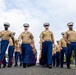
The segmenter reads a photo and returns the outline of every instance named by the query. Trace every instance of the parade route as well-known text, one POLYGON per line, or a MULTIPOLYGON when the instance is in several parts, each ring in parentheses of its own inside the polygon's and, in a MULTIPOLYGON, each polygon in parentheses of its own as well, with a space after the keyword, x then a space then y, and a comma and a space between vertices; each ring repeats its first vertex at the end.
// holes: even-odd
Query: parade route
POLYGON ((76 75, 76 69, 71 69, 63 68, 59 68, 53 67, 52 69, 46 68, 41 67, 43 66, 38 65, 37 66, 24 68, 20 67, 15 67, 9 68, 5 67, 7 68, 1 68, 0 71, 0 75, 76 75))

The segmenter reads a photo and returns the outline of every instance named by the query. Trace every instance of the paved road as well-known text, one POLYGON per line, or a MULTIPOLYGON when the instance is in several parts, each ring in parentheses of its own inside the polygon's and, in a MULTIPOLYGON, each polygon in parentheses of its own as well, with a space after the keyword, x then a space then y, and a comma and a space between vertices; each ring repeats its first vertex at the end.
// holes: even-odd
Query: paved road
POLYGON ((59 68, 53 67, 52 69, 44 68, 41 66, 37 65, 37 66, 26 68, 25 69, 21 67, 16 67, 8 68, 6 67, 5 69, 3 68, 0 69, 0 75, 76 75, 76 70, 74 69, 67 69, 65 68, 61 69, 63 68, 59 68))

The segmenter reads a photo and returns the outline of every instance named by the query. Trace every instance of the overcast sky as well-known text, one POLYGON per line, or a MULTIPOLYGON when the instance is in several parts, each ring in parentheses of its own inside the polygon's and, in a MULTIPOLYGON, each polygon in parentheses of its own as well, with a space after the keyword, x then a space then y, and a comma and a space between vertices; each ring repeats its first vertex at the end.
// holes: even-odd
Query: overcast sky
POLYGON ((51 30, 53 31, 55 38, 55 40, 59 40, 61 37, 61 32, 63 32, 67 30, 68 30, 67 23, 70 22, 74 22, 74 30, 76 30, 76 0, 0 0, 0 31, 3 30, 4 26, 3 28, 3 24, 4 22, 8 22, 12 25, 11 26, 9 29, 12 31, 16 32, 16 38, 18 37, 23 30, 23 24, 26 23, 30 24, 30 26, 29 31, 32 32, 33 36, 34 34, 35 44, 38 51, 39 49, 39 36, 41 32, 42 31, 44 30, 43 23, 48 22, 51 24, 50 29, 51 30))

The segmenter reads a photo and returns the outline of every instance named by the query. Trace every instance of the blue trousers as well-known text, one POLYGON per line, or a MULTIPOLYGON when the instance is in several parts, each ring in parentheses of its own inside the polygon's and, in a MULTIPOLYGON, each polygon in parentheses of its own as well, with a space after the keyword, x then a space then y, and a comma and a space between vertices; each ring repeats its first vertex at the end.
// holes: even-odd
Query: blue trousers
POLYGON ((56 55, 55 53, 52 57, 53 66, 55 66, 56 62, 56 55))
POLYGON ((20 64, 23 64, 22 58, 22 54, 20 52, 20 64))
POLYGON ((5 67, 7 62, 6 61, 6 57, 4 55, 4 59, 2 64, 3 64, 5 67))
POLYGON ((32 56, 31 54, 32 60, 31 64, 35 64, 34 65, 36 64, 36 60, 35 55, 33 52, 32 50, 32 56))
POLYGON ((28 65, 32 64, 33 60, 33 54, 32 49, 30 45, 31 44, 22 44, 21 48, 22 46, 22 51, 23 63, 26 63, 28 65))
POLYGON ((20 62, 21 65, 22 63, 22 54, 19 53, 21 52, 15 52, 15 65, 18 65, 18 58, 20 62))
POLYGON ((60 63, 60 52, 57 52, 56 55, 56 66, 59 67, 60 63))
POLYGON ((2 40, 1 43, 1 48, 0 59, 0 63, 1 65, 4 61, 5 57, 5 53, 7 49, 8 45, 8 40, 2 40))
POLYGON ((66 47, 62 47, 60 60, 61 66, 62 67, 63 67, 64 59, 64 53, 66 56, 66 52, 67 48, 66 47))
MULTIPOLYGON (((67 45, 67 55, 66 53, 67 59, 67 67, 69 67, 71 62, 70 57, 71 59, 72 51, 73 49, 75 54, 75 59, 76 57, 76 42, 71 42, 71 43, 67 45)), ((76 59, 75 61, 76 64, 76 59)))
POLYGON ((42 50, 41 61, 43 65, 47 64, 48 65, 52 65, 52 42, 50 41, 46 41, 42 43, 42 50))
POLYGON ((8 51, 8 65, 11 66, 12 65, 13 55, 14 51, 14 47, 13 46, 9 46, 8 51))

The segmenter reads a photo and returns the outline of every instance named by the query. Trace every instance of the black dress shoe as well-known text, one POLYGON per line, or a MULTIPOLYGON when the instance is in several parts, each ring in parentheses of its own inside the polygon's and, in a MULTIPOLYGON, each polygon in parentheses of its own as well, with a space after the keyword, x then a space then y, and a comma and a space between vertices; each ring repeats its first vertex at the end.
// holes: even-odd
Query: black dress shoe
POLYGON ((59 67, 59 65, 56 65, 56 67, 59 67))
POLYGON ((0 63, 0 67, 1 69, 1 65, 0 63))
POLYGON ((26 63, 23 63, 23 68, 26 68, 26 63))
POLYGON ((12 66, 10 65, 6 66, 9 68, 12 66))
POLYGON ((49 67, 50 70, 52 67, 52 65, 47 66, 49 67))
POLYGON ((22 64, 19 65, 22 66, 22 64))
POLYGON ((67 67, 67 69, 71 69, 71 67, 67 67))
POLYGON ((16 64, 13 66, 17 67, 19 65, 16 64))
POLYGON ((5 65, 4 64, 2 68, 5 68, 7 66, 5 65))
POLYGON ((61 66, 59 67, 63 68, 63 66, 61 66))
POLYGON ((31 65, 27 65, 27 67, 33 66, 31 65))

